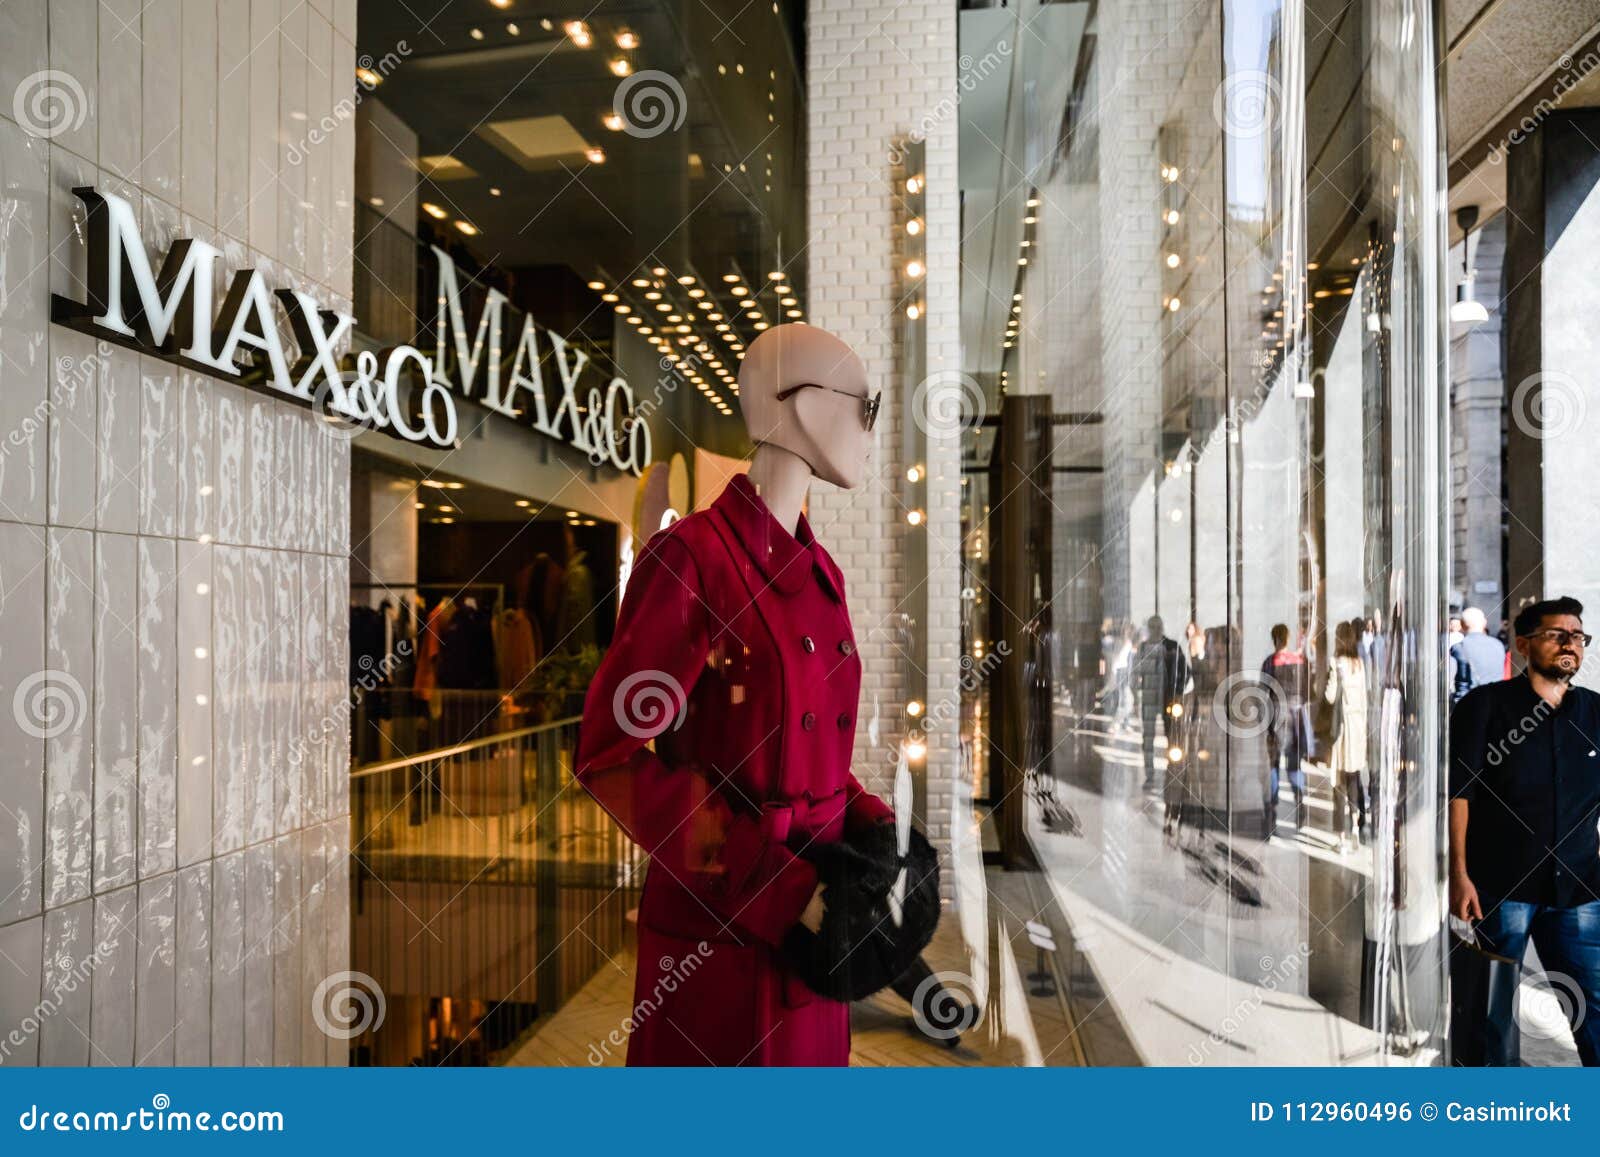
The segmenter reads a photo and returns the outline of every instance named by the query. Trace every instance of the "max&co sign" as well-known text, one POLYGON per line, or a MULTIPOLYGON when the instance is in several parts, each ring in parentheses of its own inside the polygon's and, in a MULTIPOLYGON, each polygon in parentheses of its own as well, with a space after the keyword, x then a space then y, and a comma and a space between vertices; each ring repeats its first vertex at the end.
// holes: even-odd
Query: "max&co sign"
POLYGON ((437 347, 432 358, 410 344, 340 358, 336 351, 354 328, 354 316, 322 308, 313 298, 297 290, 270 291, 259 269, 239 270, 218 307, 213 300, 221 251, 205 242, 183 238, 172 245, 158 273, 152 270, 131 205, 120 196, 85 187, 72 190, 88 209, 87 303, 53 295, 52 320, 142 352, 307 405, 326 417, 377 430, 409 442, 444 449, 456 446, 459 425, 455 402, 457 394, 584 452, 593 463, 640 475, 651 461, 651 435, 626 380, 618 376, 580 401, 579 378, 590 357, 525 316, 508 374, 502 360, 502 329, 507 297, 491 289, 474 333, 469 337, 454 264, 442 250, 433 250, 439 265, 437 347), (553 408, 546 395, 540 332, 559 379, 559 396, 553 408), (280 337, 273 297, 285 313, 297 348, 291 354, 280 337))

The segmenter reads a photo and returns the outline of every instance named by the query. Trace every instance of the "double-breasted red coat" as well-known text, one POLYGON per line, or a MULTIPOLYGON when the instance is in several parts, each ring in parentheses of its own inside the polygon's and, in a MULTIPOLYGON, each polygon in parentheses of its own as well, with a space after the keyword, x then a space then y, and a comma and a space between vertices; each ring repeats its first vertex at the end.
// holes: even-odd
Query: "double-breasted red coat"
POLYGON ((638 966, 628 1045, 629 1065, 845 1065, 849 1054, 848 1005, 817 996, 786 968, 777 949, 810 901, 817 880, 815 868, 794 853, 811 841, 838 841, 848 828, 892 819, 888 804, 864 791, 850 771, 861 671, 839 571, 802 517, 794 536, 779 525, 745 476, 735 476, 710 509, 692 514, 653 536, 634 562, 613 641, 586 696, 576 776, 651 858, 639 911, 638 966))

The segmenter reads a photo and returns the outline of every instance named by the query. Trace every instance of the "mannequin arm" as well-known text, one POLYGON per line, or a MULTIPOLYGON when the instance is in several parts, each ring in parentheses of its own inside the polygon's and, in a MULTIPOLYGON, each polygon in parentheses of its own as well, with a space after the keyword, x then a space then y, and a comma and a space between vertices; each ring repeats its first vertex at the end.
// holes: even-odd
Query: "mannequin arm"
POLYGON ((780 942, 808 905, 816 884, 816 869, 764 835, 757 821, 734 812, 713 779, 692 766, 671 764, 648 748, 649 734, 666 732, 704 669, 710 646, 708 619, 694 560, 687 548, 668 536, 646 545, 627 587, 614 639, 587 693, 575 775, 631 838, 651 855, 654 868, 666 872, 722 922, 774 945, 780 942))

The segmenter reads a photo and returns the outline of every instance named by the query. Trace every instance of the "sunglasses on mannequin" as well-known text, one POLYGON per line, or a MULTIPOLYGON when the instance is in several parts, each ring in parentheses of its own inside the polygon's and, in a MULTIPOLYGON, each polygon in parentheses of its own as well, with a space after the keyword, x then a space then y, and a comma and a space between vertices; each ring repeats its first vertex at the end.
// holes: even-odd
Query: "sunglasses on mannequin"
POLYGON ((777 401, 782 402, 802 390, 808 388, 817 388, 840 394, 844 396, 858 399, 862 403, 865 428, 869 433, 874 428, 881 404, 881 391, 871 396, 861 395, 848 391, 815 383, 800 383, 780 392, 776 396, 777 401))

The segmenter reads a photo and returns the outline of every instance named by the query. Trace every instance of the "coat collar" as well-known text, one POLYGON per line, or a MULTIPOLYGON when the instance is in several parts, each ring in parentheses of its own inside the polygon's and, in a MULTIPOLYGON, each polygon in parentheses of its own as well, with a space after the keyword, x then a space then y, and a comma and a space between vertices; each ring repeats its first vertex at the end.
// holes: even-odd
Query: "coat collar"
POLYGON ((800 516, 796 533, 792 535, 779 524, 746 476, 740 474, 733 477, 713 504, 733 528, 752 560, 771 586, 787 596, 800 592, 814 571, 822 581, 822 585, 835 600, 843 601, 843 577, 827 553, 816 541, 804 513, 800 516))

